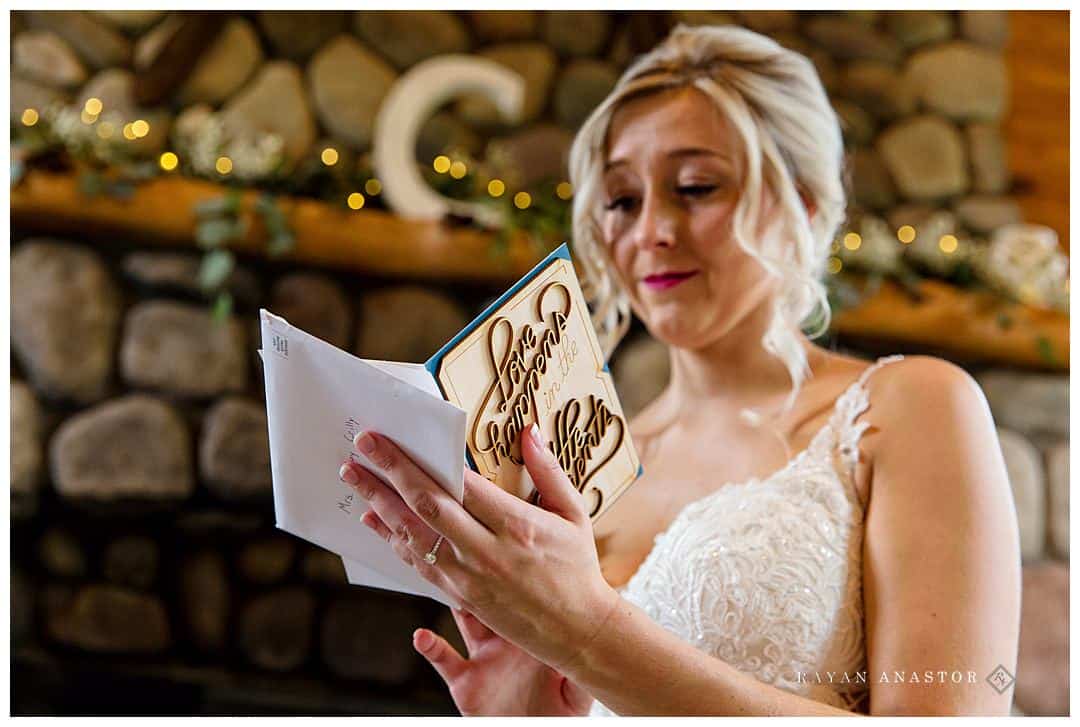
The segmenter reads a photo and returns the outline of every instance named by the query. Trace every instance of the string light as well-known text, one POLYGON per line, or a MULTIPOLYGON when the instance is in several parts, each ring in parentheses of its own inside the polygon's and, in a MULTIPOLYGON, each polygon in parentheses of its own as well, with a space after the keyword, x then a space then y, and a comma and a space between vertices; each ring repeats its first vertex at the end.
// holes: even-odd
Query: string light
POLYGON ((897 234, 899 241, 905 244, 909 244, 915 240, 917 234, 915 229, 910 225, 903 225, 898 229, 897 234))
POLYGON ((938 245, 941 251, 947 254, 951 254, 956 251, 958 244, 958 239, 953 235, 947 234, 941 236, 939 240, 938 245))
POLYGON ((563 200, 567 200, 571 199, 573 192, 572 185, 568 182, 565 181, 558 184, 555 191, 558 197, 563 200))
POLYGON ((27 108, 22 112, 21 120, 24 125, 29 127, 35 125, 39 119, 39 113, 33 108, 27 108))
POLYGON ((132 131, 136 138, 143 138, 149 133, 150 127, 149 123, 141 118, 132 123, 132 131))
POLYGON ((332 147, 325 147, 321 153, 321 160, 324 165, 328 166, 332 166, 338 162, 339 158, 338 151, 332 147))
POLYGON ((82 122, 88 125, 91 125, 96 122, 98 117, 96 114, 92 114, 88 112, 84 109, 80 115, 82 122))
POLYGON ((444 155, 438 155, 433 162, 433 168, 438 173, 443 174, 450 170, 451 164, 450 159, 444 155))
POLYGON ((503 195, 505 191, 505 183, 501 180, 496 178, 491 180, 488 184, 487 187, 488 194, 493 197, 497 198, 503 195))
POLYGON ((104 140, 111 138, 114 132, 114 126, 110 122, 104 121, 97 127, 96 132, 99 137, 104 140))
POLYGON ((354 210, 358 210, 364 207, 365 201, 366 201, 364 195, 358 192, 352 192, 347 199, 347 203, 350 208, 354 210))
POLYGON ((233 167, 232 160, 225 156, 221 156, 216 160, 215 167, 220 174, 225 175, 231 172, 233 167))
POLYGON ((172 152, 163 152, 159 159, 159 164, 162 169, 166 171, 173 171, 178 165, 178 158, 176 154, 172 152))
POLYGON ((466 176, 467 168, 463 162, 459 161, 455 161, 451 165, 449 169, 450 176, 455 179, 461 179, 466 176))
POLYGON ((838 257, 833 256, 828 259, 827 267, 829 274, 835 274, 839 273, 842 269, 843 265, 841 259, 838 257))
POLYGON ((372 178, 366 181, 365 186, 365 191, 368 195, 373 196, 380 194, 382 188, 381 183, 378 179, 372 178))
POLYGON ((531 195, 528 193, 523 191, 515 194, 513 201, 516 207, 523 210, 528 208, 531 204, 531 195))
POLYGON ((131 140, 135 140, 136 136, 134 132, 132 127, 132 123, 128 122, 123 126, 122 133, 125 139, 131 140))
POLYGON ((96 116, 100 114, 103 108, 103 104, 101 100, 95 97, 92 97, 87 99, 84 105, 84 110, 89 114, 96 116))
POLYGON ((831 252, 835 255, 839 254, 840 250, 840 243, 835 240, 831 244, 831 252))
POLYGON ((861 237, 858 233, 850 232, 844 236, 843 241, 844 247, 852 251, 858 250, 861 245, 861 237))

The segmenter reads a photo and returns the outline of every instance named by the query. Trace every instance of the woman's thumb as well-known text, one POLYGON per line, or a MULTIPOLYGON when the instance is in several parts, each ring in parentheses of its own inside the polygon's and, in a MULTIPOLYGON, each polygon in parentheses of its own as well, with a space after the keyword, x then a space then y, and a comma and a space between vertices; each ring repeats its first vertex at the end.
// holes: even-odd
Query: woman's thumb
POLYGON ((427 629, 417 629, 413 635, 413 646, 435 669, 448 685, 455 680, 467 669, 467 660, 460 656, 454 648, 442 637, 427 629))

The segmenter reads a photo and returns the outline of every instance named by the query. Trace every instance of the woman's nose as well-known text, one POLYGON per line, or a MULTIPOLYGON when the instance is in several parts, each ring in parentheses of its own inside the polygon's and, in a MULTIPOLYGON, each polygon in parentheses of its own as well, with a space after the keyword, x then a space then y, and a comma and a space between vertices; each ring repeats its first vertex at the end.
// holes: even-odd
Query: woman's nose
POLYGON ((676 243, 677 217, 677 211, 658 195, 646 195, 642 200, 642 207, 635 226, 635 242, 637 246, 644 249, 655 247, 673 247, 676 243))

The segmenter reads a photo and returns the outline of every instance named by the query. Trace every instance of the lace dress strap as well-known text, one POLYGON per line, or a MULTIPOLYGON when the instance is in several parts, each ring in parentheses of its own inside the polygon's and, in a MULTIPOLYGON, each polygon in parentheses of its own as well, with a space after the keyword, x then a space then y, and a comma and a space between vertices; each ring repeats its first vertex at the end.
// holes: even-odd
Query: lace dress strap
POLYGON ((837 400, 832 427, 836 434, 837 451, 842 469, 841 476, 850 488, 851 494, 857 496, 855 488, 855 469, 859 456, 858 443, 864 431, 870 426, 866 421, 856 423, 856 419, 869 408, 869 394, 866 388, 866 382, 872 373, 883 366, 904 359, 903 355, 897 354, 879 358, 862 372, 856 381, 837 400))

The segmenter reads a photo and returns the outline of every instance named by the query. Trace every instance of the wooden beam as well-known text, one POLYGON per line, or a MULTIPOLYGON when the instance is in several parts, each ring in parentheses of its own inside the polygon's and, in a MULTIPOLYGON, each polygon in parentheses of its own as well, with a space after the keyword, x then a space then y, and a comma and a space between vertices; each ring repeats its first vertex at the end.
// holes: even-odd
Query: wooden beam
POLYGON ((834 317, 832 329, 838 333, 930 347, 955 353, 966 359, 1054 371, 1067 371, 1069 367, 1069 318, 1066 314, 1011 302, 989 292, 957 288, 942 281, 927 279, 922 282, 919 289, 922 299, 918 301, 892 281, 884 281, 877 292, 861 301, 858 307, 842 310, 834 317))
MULTIPOLYGON (((543 257, 544 251, 523 235, 515 236, 504 251, 498 251, 492 234, 470 227, 455 227, 445 223, 409 221, 380 210, 352 210, 313 199, 279 196, 278 203, 295 235, 295 248, 280 259, 391 277, 475 282, 507 286, 518 279, 543 257)), ((125 200, 103 195, 88 199, 80 190, 76 174, 31 169, 11 191, 12 224, 19 228, 53 234, 116 236, 139 242, 178 245, 194 243, 197 220, 194 208, 199 202, 221 196, 228 188, 210 182, 177 176, 163 176, 135 185, 133 194, 125 200)), ((246 237, 228 246, 242 253, 264 254, 267 234, 253 205, 259 191, 244 190, 241 209, 249 224, 246 237)))

